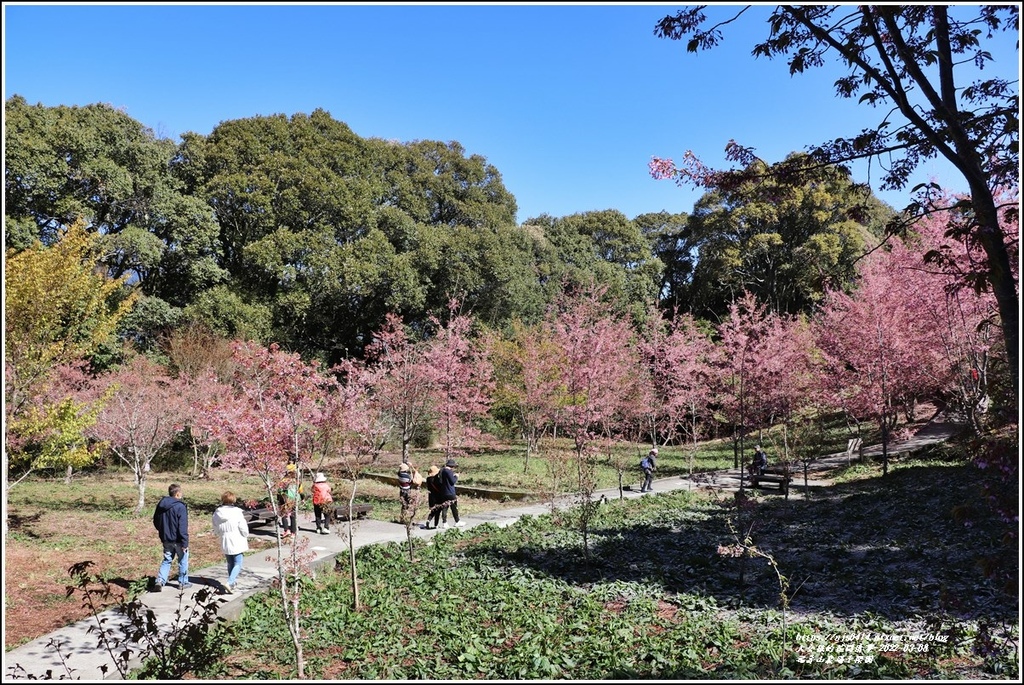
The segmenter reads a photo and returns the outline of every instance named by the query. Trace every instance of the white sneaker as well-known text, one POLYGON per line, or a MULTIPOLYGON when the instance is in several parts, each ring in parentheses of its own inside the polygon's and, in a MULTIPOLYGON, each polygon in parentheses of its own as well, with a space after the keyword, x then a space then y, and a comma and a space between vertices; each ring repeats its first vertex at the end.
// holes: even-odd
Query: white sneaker
POLYGON ((466 523, 464 521, 460 521, 455 523, 455 526, 461 528, 461 527, 465 527, 466 523))
POLYGON ((449 529, 449 524, 446 522, 444 522, 441 527, 444 529, 449 529))

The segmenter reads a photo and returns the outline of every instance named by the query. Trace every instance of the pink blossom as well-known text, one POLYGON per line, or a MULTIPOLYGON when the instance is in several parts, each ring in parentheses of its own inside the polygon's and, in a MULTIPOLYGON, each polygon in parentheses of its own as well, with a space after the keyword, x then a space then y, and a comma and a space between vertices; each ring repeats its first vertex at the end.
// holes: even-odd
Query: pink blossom
POLYGON ((669 158, 664 159, 652 156, 649 166, 650 174, 654 179, 660 180, 673 178, 676 174, 676 168, 674 162, 669 158))

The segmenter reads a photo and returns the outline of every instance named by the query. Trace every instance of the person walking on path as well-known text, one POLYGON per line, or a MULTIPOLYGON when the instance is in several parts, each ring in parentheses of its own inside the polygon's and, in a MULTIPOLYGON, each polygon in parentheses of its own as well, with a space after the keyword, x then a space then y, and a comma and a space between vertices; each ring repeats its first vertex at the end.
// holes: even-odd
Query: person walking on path
MULTIPOLYGON (((454 519, 456 527, 464 527, 465 523, 460 521, 457 501, 456 484, 458 479, 458 475, 455 471, 457 464, 454 459, 449 458, 439 473, 439 477, 442 492, 441 497, 442 508, 450 510, 454 519)), ((444 517, 443 528, 448 528, 446 512, 442 512, 442 516, 444 517)))
POLYGON ((411 523, 411 520, 415 513, 415 506, 417 502, 413 495, 413 488, 418 489, 423 482, 423 478, 419 471, 407 461, 403 461, 398 470, 398 475, 399 491, 401 506, 401 519, 402 523, 411 523))
POLYGON ((183 590, 192 587, 188 575, 189 549, 188 515, 187 508, 182 499, 183 495, 181 485, 171 484, 168 489, 168 494, 159 501, 153 514, 153 524, 158 532, 163 549, 163 560, 159 569, 153 590, 159 592, 167 582, 173 561, 177 558, 179 589, 183 590))
POLYGON ((321 534, 329 534, 331 504, 333 503, 332 488, 324 473, 318 471, 315 476, 312 488, 312 498, 316 528, 317 532, 321 534))
MULTIPOLYGON (((438 528, 439 523, 444 507, 440 506, 442 501, 442 486, 440 482, 440 469, 435 465, 431 465, 426 478, 425 483, 428 494, 428 513, 424 527, 425 529, 438 528), (430 525, 433 520, 433 526, 430 525)), ((444 521, 447 523, 447 516, 445 511, 444 521)))
POLYGON ((234 493, 227 491, 221 495, 221 504, 214 512, 212 518, 213 529, 220 541, 227 565, 228 575, 224 591, 229 594, 234 592, 235 586, 243 564, 243 553, 249 550, 248 539, 249 533, 248 524, 242 511, 236 506, 237 498, 234 493))
POLYGON ((644 475, 644 479, 641 487, 640 492, 649 492, 653 491, 653 475, 657 467, 656 460, 658 453, 658 448, 652 448, 646 457, 642 460, 640 465, 644 475))

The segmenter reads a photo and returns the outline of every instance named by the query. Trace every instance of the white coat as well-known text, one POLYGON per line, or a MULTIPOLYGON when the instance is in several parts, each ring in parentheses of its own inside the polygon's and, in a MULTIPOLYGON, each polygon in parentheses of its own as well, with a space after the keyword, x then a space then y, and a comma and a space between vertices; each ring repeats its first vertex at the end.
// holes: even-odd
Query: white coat
POLYGON ((231 505, 221 505, 213 512, 213 525, 214 531, 220 539, 222 550, 225 555, 236 555, 249 550, 247 539, 249 535, 248 525, 241 509, 231 505))

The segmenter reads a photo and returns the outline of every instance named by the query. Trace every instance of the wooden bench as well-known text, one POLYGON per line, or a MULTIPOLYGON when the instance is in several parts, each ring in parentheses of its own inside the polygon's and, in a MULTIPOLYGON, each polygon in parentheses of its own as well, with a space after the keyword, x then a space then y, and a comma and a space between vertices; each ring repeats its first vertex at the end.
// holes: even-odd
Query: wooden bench
MULTIPOLYGON (((354 504, 351 509, 352 518, 360 520, 365 519, 372 510, 373 506, 369 504, 354 504)), ((347 504, 341 503, 336 503, 334 509, 333 516, 336 521, 349 521, 349 508, 347 504)))
POLYGON ((760 474, 750 474, 750 484, 752 488, 762 487, 766 483, 772 483, 777 485, 779 491, 783 494, 788 494, 788 489, 792 479, 792 472, 782 469, 777 469, 767 468, 760 474))
POLYGON ((274 508, 268 507, 261 508, 248 510, 243 510, 243 514, 249 527, 256 527, 270 522, 275 520, 274 508))

